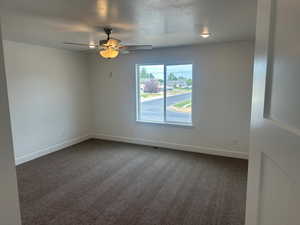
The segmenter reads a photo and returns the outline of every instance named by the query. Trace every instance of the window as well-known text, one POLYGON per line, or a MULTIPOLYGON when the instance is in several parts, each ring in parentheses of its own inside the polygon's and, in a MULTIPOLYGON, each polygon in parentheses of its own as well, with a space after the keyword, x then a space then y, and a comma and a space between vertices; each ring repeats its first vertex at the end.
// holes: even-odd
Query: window
POLYGON ((175 124, 192 125, 192 89, 193 77, 192 64, 170 65, 137 65, 136 73, 137 87, 137 121, 150 122, 175 124))

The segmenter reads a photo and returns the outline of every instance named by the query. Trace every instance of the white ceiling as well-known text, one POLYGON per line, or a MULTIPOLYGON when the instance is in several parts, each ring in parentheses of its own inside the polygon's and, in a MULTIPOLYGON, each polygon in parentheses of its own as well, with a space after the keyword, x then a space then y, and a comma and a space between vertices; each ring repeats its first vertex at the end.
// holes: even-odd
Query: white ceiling
POLYGON ((256 0, 0 0, 0 9, 4 39, 53 47, 81 50, 82 48, 66 46, 62 44, 66 41, 87 43, 105 38, 100 27, 109 26, 114 28, 113 37, 123 40, 127 44, 151 44, 155 47, 160 47, 186 45, 204 43, 240 40, 253 40, 255 32, 256 0), (199 34, 206 27, 213 36, 208 39, 202 39, 199 34))

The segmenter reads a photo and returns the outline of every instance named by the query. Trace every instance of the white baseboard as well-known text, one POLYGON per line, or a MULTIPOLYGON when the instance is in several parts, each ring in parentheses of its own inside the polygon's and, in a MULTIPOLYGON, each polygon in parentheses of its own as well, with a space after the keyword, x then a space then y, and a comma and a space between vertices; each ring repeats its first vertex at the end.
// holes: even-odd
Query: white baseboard
POLYGON ((185 145, 166 142, 157 141, 142 139, 125 137, 117 136, 113 136, 99 133, 91 136, 96 139, 107 140, 122 142, 136 144, 166 148, 176 150, 180 150, 184 151, 200 153, 207 154, 222 156, 234 158, 244 159, 248 159, 248 153, 222 149, 207 147, 189 145, 185 145))
POLYGON ((97 134, 93 135, 86 135, 68 140, 58 144, 53 145, 37 151, 33 152, 29 154, 18 157, 16 157, 15 161, 16 165, 18 165, 43 156, 63 149, 68 147, 79 143, 92 138, 104 140, 108 140, 128 143, 144 145, 149 146, 153 146, 170 149, 201 153, 206 154, 216 155, 228 157, 244 159, 248 159, 248 154, 244 152, 240 152, 223 149, 189 145, 185 145, 167 142, 156 141, 136 138, 123 137, 119 136, 115 136, 103 134, 97 134))
POLYGON ((79 137, 64 141, 64 142, 47 147, 37 151, 31 152, 33 153, 28 154, 18 157, 16 157, 15 162, 16 165, 20 165, 21 164, 29 161, 43 156, 49 154, 63 149, 73 145, 77 144, 86 140, 91 139, 92 136, 90 135, 85 135, 79 137))

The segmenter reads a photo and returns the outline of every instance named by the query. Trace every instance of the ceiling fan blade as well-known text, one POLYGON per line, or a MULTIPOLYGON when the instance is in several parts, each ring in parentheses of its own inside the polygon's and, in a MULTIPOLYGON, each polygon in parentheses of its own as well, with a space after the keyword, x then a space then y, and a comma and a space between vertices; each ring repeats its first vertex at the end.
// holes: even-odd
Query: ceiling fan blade
POLYGON ((132 52, 128 51, 130 50, 120 49, 120 53, 123 54, 130 54, 132 52))
POLYGON ((153 48, 152 45, 124 45, 126 46, 123 46, 120 48, 126 50, 130 51, 143 50, 151 50, 153 48))
POLYGON ((66 42, 63 43, 66 45, 73 45, 86 47, 93 46, 97 47, 99 45, 94 44, 90 44, 80 43, 66 42))

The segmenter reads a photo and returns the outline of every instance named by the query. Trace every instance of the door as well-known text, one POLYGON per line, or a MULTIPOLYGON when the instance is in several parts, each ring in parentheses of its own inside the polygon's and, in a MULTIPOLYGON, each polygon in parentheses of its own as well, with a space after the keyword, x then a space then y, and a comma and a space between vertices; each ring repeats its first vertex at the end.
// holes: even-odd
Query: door
POLYGON ((0 29, 0 225, 19 225, 21 224, 19 208, 19 202, 17 188, 17 184, 15 167, 13 155, 12 138, 10 125, 9 110, 5 74, 3 58, 3 54, 1 32, 1 26, 0 29))
POLYGON ((258 0, 257 28, 253 88, 249 169, 246 220, 246 225, 300 225, 300 220, 300 28, 299 24, 300 18, 300 0, 258 0))

